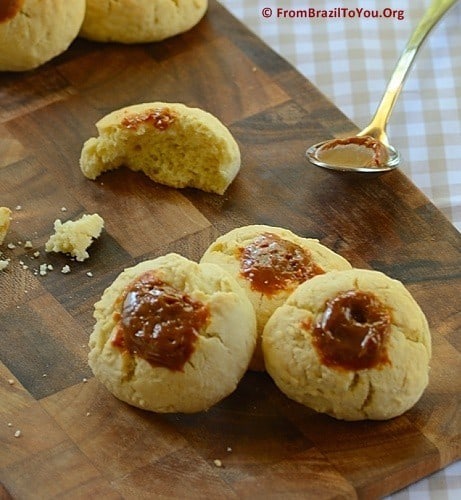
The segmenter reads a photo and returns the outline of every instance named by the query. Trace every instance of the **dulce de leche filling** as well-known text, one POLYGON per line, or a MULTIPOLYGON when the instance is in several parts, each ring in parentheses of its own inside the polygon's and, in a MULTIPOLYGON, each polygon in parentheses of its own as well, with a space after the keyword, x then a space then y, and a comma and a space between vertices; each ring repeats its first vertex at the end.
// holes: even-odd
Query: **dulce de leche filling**
POLYGON ((324 365, 335 368, 342 368, 348 370, 357 370, 374 368, 390 362, 387 353, 386 345, 390 333, 391 317, 389 310, 372 293, 355 290, 350 290, 339 294, 327 302, 324 310, 317 320, 313 330, 313 343, 324 365))
POLYGON ((327 164, 336 166, 349 167, 377 167, 385 165, 388 160, 388 153, 386 147, 380 142, 369 136, 358 136, 342 139, 337 139, 329 141, 319 148, 316 155, 317 159, 327 164))
POLYGON ((207 325, 210 314, 208 306, 160 280, 152 270, 140 276, 128 287, 124 296, 117 330, 112 343, 116 346, 146 360, 154 366, 165 367, 174 371, 183 371, 184 366, 194 351, 200 330, 207 325))
POLYGON ((166 107, 164 108, 160 108, 148 110, 141 113, 132 114, 125 116, 121 122, 121 125, 129 129, 136 129, 143 124, 149 124, 160 131, 164 131, 170 127, 176 120, 176 113, 166 107))
POLYGON ((299 284, 316 275, 325 273, 313 260, 309 252, 299 245, 270 232, 266 232, 256 237, 248 246, 238 249, 238 256, 240 260, 240 273, 249 282, 252 289, 267 295, 271 295, 299 284))
POLYGON ((23 5, 24 0, 0 0, 0 23, 9 21, 9 20, 14 18, 20 11, 23 5))

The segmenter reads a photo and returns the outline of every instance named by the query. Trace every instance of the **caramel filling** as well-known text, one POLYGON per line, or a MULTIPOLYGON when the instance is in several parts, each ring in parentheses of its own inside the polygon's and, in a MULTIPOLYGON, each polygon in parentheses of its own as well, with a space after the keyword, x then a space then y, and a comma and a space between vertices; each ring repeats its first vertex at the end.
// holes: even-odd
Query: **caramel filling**
POLYGON ((390 362, 387 353, 386 344, 390 333, 391 317, 390 313, 374 295, 368 292, 350 290, 339 294, 325 304, 325 309, 317 320, 313 332, 313 343, 322 361, 326 366, 351 370, 357 370, 374 368, 390 362))
POLYGON ((244 248, 239 249, 240 273, 245 279, 249 281, 252 289, 270 296, 278 291, 291 288, 318 274, 325 273, 312 259, 310 253, 299 245, 268 232, 260 235, 244 248))
POLYGON ((174 371, 183 371, 185 365, 194 351, 200 330, 205 327, 208 322, 210 313, 208 306, 158 279, 154 272, 146 272, 131 284, 127 289, 124 297, 117 331, 112 343, 118 347, 144 359, 154 366, 162 366, 174 371))

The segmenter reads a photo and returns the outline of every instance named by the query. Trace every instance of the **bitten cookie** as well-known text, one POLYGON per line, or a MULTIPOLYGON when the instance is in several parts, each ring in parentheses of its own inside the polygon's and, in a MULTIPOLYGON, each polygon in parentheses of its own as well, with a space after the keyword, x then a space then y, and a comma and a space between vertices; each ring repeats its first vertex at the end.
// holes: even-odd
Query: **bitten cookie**
POLYGON ((79 166, 86 177, 94 179, 103 172, 117 168, 123 165, 135 171, 142 171, 154 181, 177 188, 194 187, 205 191, 223 194, 240 169, 240 150, 229 130, 215 117, 209 113, 197 108, 191 108, 179 103, 166 103, 156 102, 135 105, 117 110, 104 117, 96 124, 99 134, 98 138, 89 138, 83 146, 79 166))
POLYGON ((303 238, 286 229, 264 225, 251 225, 237 228, 220 237, 210 245, 202 257, 201 262, 210 262, 219 265, 235 277, 250 299, 256 311, 258 330, 258 343, 250 368, 254 370, 264 370, 264 363, 260 343, 262 331, 267 321, 277 307, 281 306, 298 285, 318 274, 338 269, 350 269, 350 265, 345 259, 313 239, 303 238))
POLYGON ((41 65, 65 51, 77 36, 83 21, 85 13, 85 0, 9 0, 0 2, 0 71, 23 71, 33 69, 41 65))
POLYGON ((132 405, 157 412, 196 412, 205 410, 233 392, 247 368, 254 349, 256 336, 256 322, 253 309, 248 299, 233 278, 217 266, 210 264, 198 264, 176 254, 168 254, 124 270, 105 291, 101 299, 95 306, 96 324, 90 338, 89 364, 97 378, 118 398, 132 405))
POLYGON ((263 348, 267 370, 279 388, 289 397, 315 410, 343 420, 389 419, 404 413, 418 401, 427 385, 431 352, 431 339, 427 321, 422 311, 403 284, 377 271, 355 269, 324 274, 302 284, 270 318, 263 332, 263 348))
POLYGON ((87 5, 85 17, 80 33, 82 37, 101 42, 141 43, 159 41, 189 30, 199 22, 207 10, 208 0, 86 0, 87 5))

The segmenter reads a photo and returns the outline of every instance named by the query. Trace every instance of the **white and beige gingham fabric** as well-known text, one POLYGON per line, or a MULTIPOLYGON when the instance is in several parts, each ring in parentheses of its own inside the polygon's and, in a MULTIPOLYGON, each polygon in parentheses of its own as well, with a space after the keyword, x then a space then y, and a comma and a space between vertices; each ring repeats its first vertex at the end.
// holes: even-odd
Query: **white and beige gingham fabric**
MULTIPOLYGON (((379 102, 396 62, 410 36, 431 0, 220 0, 223 5, 279 54, 291 63, 326 95, 360 128, 367 125, 379 102), (306 17, 305 12, 326 11, 330 17, 306 17)), ((402 169, 460 231, 461 228, 461 2, 457 2, 434 29, 420 51, 390 119, 388 133, 392 144, 398 148, 403 158, 402 169)))
MULTIPOLYGON (((410 36, 431 0, 221 0, 221 4, 273 49, 293 65, 325 94, 360 128, 367 125, 379 102, 396 62, 410 36), (303 11, 309 9, 331 12, 333 17, 304 17, 303 11)), ((402 169, 460 231, 461 226, 461 2, 460 0, 436 26, 420 51, 391 117, 388 127, 388 135, 403 157, 402 169)), ((457 462, 391 496, 393 500, 416 500, 431 499, 457 500, 461 498, 461 462, 457 462)))

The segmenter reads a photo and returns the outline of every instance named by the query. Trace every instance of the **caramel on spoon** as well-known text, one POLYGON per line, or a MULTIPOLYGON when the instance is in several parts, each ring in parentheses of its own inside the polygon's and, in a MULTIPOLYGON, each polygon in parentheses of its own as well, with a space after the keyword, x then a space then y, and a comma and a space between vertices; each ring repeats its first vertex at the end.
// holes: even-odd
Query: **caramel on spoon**
POLYGON ((390 171, 397 167, 401 161, 398 151, 390 145, 386 131, 387 123, 417 53, 425 39, 432 29, 448 10, 458 0, 433 0, 408 41, 406 46, 397 63, 381 101, 369 125, 353 137, 329 140, 311 146, 306 152, 307 159, 314 165, 328 169, 346 172, 362 172, 377 173, 390 171))

